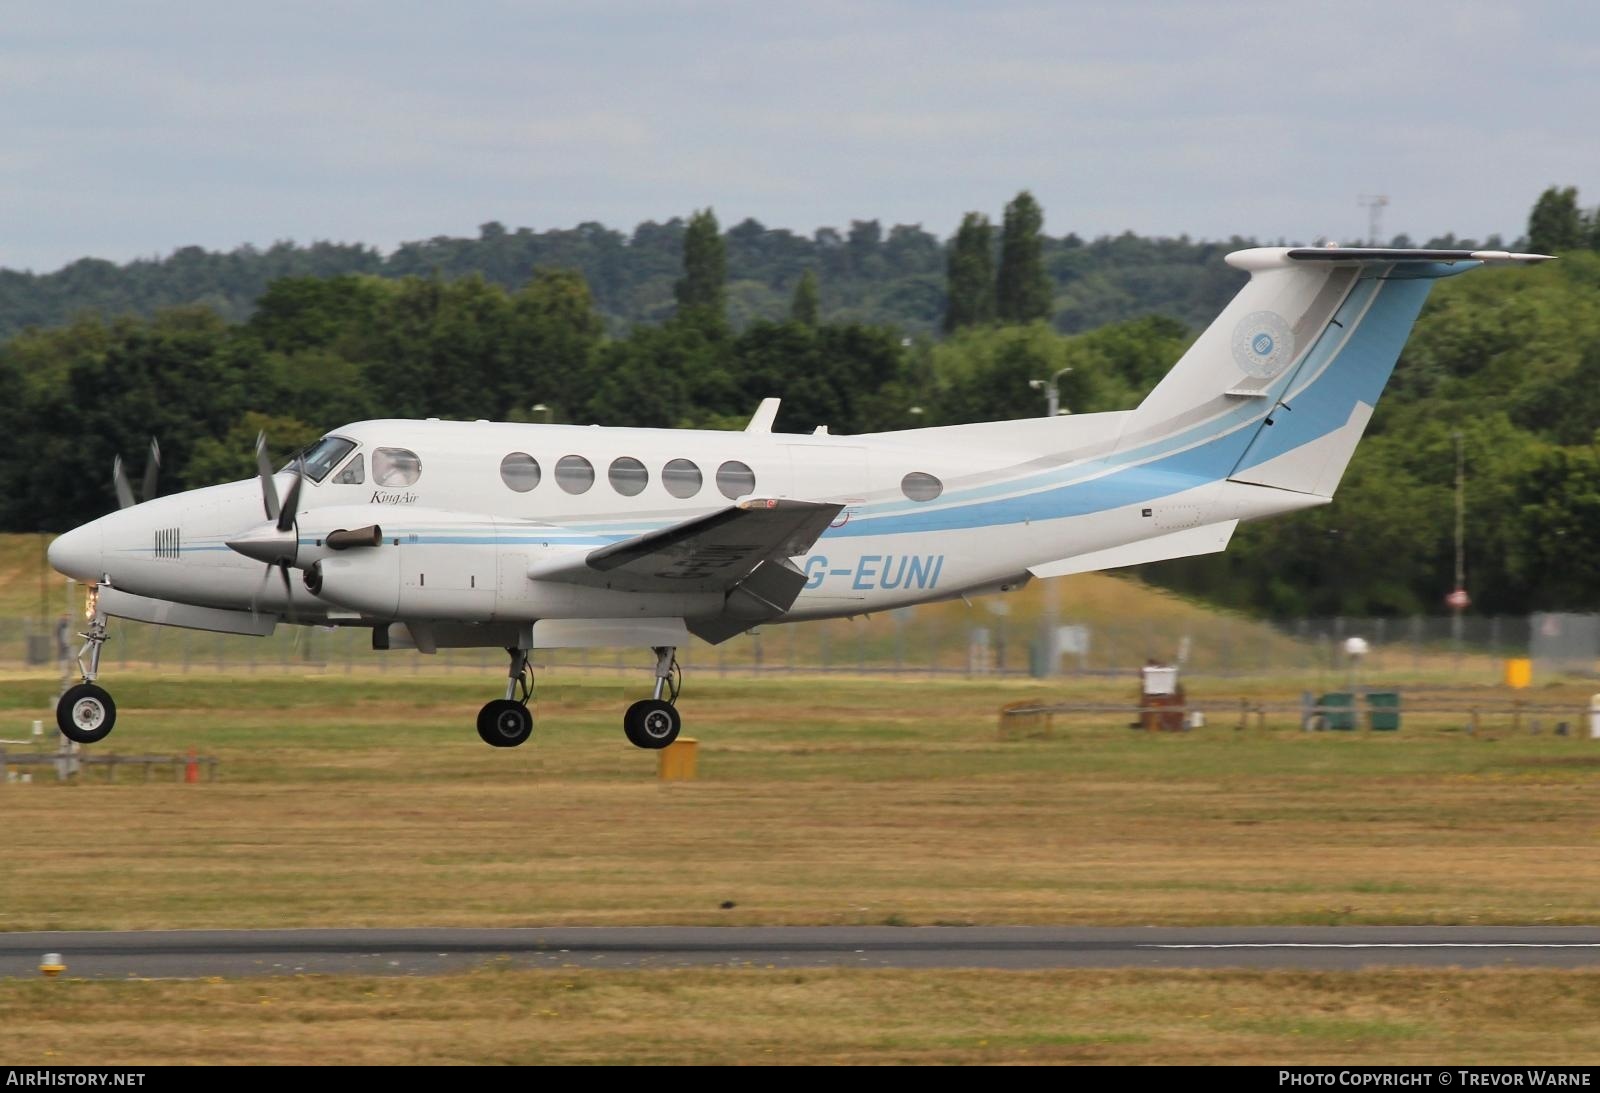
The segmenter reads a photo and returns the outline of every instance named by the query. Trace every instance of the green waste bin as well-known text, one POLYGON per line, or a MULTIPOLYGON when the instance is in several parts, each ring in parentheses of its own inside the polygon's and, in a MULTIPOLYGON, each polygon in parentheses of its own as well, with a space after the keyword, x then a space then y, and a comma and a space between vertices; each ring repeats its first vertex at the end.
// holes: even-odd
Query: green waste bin
POLYGON ((1355 695, 1350 692, 1336 692, 1321 695, 1316 702, 1317 710, 1314 723, 1324 729, 1344 731, 1351 731, 1356 728, 1355 695))
POLYGON ((1400 694, 1396 692, 1369 692, 1366 696, 1368 711, 1369 729, 1376 731, 1398 731, 1400 727, 1400 694))

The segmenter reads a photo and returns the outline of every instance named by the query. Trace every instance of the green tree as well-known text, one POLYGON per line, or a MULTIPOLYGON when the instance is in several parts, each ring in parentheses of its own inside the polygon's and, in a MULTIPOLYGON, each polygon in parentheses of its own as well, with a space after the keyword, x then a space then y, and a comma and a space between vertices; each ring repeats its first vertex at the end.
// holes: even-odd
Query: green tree
POLYGON ((709 208, 695 212, 690 218, 683 242, 683 273, 674 288, 679 318, 718 325, 724 321, 726 297, 726 248, 713 210, 709 208))
POLYGON ((540 403, 555 408, 552 420, 575 421, 596 384, 595 364, 605 329, 584 277, 576 271, 543 270, 513 298, 511 369, 504 395, 505 403, 499 412, 516 419, 540 403))
POLYGON ((162 312, 149 321, 126 319, 114 324, 104 353, 75 360, 64 382, 33 404, 25 433, 8 439, 27 455, 28 472, 13 484, 21 494, 7 499, 53 530, 63 530, 114 508, 109 472, 115 455, 123 454, 142 469, 142 454, 153 434, 159 439, 163 456, 162 487, 184 480, 184 470, 198 441, 222 434, 243 411, 252 396, 272 397, 261 382, 261 353, 255 343, 237 338, 215 311, 196 307, 162 312))
POLYGON ((1001 255, 996 290, 996 314, 1001 322, 1023 323, 1050 318, 1052 306, 1052 284, 1045 270, 1042 257, 1043 212, 1031 194, 1024 189, 1006 206, 1003 221, 1001 255))
POLYGON ((944 329, 949 334, 964 327, 992 322, 996 315, 995 280, 991 223, 986 216, 975 212, 966 214, 948 251, 946 287, 947 293, 944 329))
POLYGON ((818 326, 820 306, 817 281, 813 271, 805 270, 796 286, 791 303, 790 318, 794 321, 810 327, 818 326))
POLYGON ((1533 252, 1552 254, 1573 249, 1585 243, 1582 218, 1578 205, 1578 195, 1575 187, 1558 188, 1551 186, 1542 193, 1531 212, 1528 229, 1529 246, 1533 252))
POLYGON ((257 436, 264 433, 269 443, 269 459, 275 467, 283 464, 322 435, 322 429, 291 417, 248 411, 220 437, 202 437, 195 443, 192 455, 183 469, 183 488, 190 489, 258 476, 254 448, 257 436))
POLYGON ((1507 572, 1528 587, 1529 607, 1564 610, 1592 610, 1600 605, 1600 555, 1593 547, 1600 539, 1600 452, 1593 446, 1547 449, 1528 469, 1514 490, 1517 510, 1508 544, 1507 572))

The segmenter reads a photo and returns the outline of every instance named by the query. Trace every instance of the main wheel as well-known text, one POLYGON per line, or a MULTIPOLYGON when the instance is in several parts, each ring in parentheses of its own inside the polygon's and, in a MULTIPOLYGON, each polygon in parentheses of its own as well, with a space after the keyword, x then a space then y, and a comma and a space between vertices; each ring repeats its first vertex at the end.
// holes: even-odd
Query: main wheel
POLYGON ((624 729, 629 741, 638 747, 648 749, 659 749, 667 747, 678 737, 681 727, 681 717, 673 705, 660 699, 646 699, 633 703, 624 714, 624 729))
POLYGON ((527 707, 516 701, 502 699, 489 702, 480 711, 477 718, 477 731, 483 741, 495 747, 516 747, 527 741, 533 732, 533 717, 527 707))
POLYGON ((108 692, 92 683, 83 683, 69 688, 61 697, 55 710, 59 729, 68 739, 81 744, 93 744, 103 739, 111 732, 116 720, 116 707, 108 692))

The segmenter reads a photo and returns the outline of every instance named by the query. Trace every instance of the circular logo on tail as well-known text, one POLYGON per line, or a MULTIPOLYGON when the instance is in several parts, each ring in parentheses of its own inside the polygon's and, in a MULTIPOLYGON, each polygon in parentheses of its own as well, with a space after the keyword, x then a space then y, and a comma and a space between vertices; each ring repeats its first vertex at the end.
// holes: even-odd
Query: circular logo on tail
POLYGON ((1259 311, 1246 316, 1236 325, 1232 340, 1232 353, 1237 364, 1249 375, 1257 378, 1270 379, 1283 371, 1293 357, 1294 348, 1292 332, 1284 319, 1273 311, 1259 311))

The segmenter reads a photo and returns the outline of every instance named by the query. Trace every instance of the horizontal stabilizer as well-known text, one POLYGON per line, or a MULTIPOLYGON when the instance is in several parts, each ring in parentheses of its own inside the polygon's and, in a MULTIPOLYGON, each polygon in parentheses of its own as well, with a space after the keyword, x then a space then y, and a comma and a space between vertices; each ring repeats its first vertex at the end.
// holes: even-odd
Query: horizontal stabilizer
POLYGON ((1476 251, 1444 249, 1310 247, 1287 249, 1286 258, 1296 262, 1323 262, 1384 264, 1417 262, 1434 263, 1476 262, 1487 264, 1527 264, 1551 260, 1554 256, 1549 255, 1480 250, 1476 251))
POLYGON ((1175 558, 1221 552, 1226 548, 1238 521, 1230 520, 1222 522, 1178 531, 1124 545, 1086 553, 1028 568, 1034 577, 1046 578, 1142 564, 1175 558))

